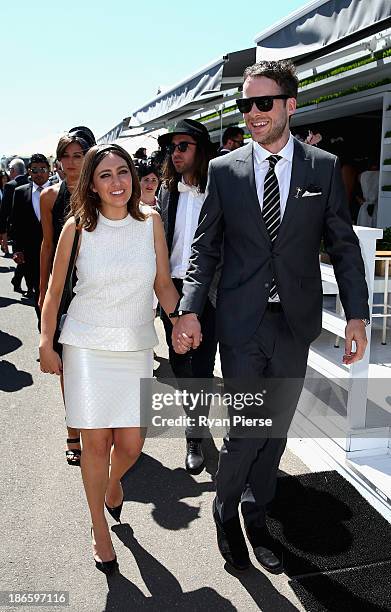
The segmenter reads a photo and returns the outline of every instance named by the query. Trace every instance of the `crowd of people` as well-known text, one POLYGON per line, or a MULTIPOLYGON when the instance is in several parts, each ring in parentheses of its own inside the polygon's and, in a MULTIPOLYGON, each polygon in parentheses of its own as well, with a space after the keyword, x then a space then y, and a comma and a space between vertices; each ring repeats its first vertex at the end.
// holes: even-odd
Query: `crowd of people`
MULTIPOLYGON (((122 477, 137 460, 143 448, 145 429, 140 410, 140 379, 153 378, 153 348, 157 343, 154 296, 159 301, 172 371, 184 389, 193 380, 212 380, 218 342, 224 379, 231 392, 245 393, 272 379, 296 381, 285 396, 280 393, 275 415, 283 414, 289 426, 304 382, 309 346, 321 331, 321 288, 318 253, 322 237, 332 260, 347 320, 344 363, 348 365, 362 358, 366 345, 365 326, 369 319, 368 296, 360 249, 350 219, 338 161, 333 155, 293 138, 289 128, 289 117, 295 112, 298 82, 293 63, 261 62, 245 69, 242 98, 236 100, 252 139, 244 146, 244 130, 234 126, 226 129, 220 150, 216 151, 204 124, 185 118, 158 139, 160 151, 149 159, 141 149, 133 158, 118 144, 96 145, 93 133, 83 125, 72 129, 57 143, 57 172, 51 176, 48 161, 42 154, 32 155, 27 170, 18 158, 10 163, 11 182, 5 184, 1 212, 2 249, 7 255, 11 239, 16 268, 13 285, 19 291, 23 274, 35 305, 40 333, 40 370, 60 377, 68 430, 66 458, 71 466, 80 466, 92 523, 91 532, 96 568, 107 574, 119 569, 104 510, 119 522, 123 506, 122 477), (61 305, 70 278, 73 295, 64 318, 61 305)), ((240 436, 235 429, 227 433, 221 450, 213 511, 219 550, 226 562, 239 571, 249 568, 250 560, 237 509, 241 506, 247 537, 261 566, 273 573, 284 571, 280 553, 267 528, 267 509, 274 496, 278 465, 286 443, 286 435, 265 435, 245 427, 240 436)), ((206 434, 204 420, 192 418, 186 428, 185 469, 192 474, 200 474, 205 464, 203 439, 206 434)), ((197 406, 192 416, 208 415, 209 405, 197 406)))

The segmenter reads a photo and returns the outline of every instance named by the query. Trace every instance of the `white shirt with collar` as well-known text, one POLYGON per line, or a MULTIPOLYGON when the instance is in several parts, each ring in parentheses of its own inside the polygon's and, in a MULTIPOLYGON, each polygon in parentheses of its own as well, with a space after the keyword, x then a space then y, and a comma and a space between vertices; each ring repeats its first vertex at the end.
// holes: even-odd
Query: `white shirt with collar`
POLYGON ((194 237, 195 232, 198 226, 200 212, 205 199, 205 193, 200 193, 197 187, 190 186, 180 181, 178 185, 179 196, 170 261, 171 278, 175 278, 184 279, 188 268, 191 251, 191 247, 194 237))
POLYGON ((269 169, 269 163, 266 159, 271 155, 278 155, 282 157, 275 166, 275 173, 278 181, 280 193, 280 212, 282 221, 285 210, 287 200, 289 193, 292 169, 292 164, 294 149, 294 139, 291 133, 288 140, 284 147, 278 152, 273 154, 257 143, 253 140, 253 154, 255 179, 258 198, 262 210, 263 206, 264 184, 265 177, 269 169))
MULTIPOLYGON (((290 134, 288 141, 284 147, 279 152, 272 154, 281 156, 281 158, 275 166, 275 173, 278 181, 280 194, 280 218, 282 220, 286 207, 290 187, 292 168, 292 164, 294 149, 294 140, 292 134, 290 134)), ((272 153, 253 141, 253 155, 255 179, 258 198, 260 204, 261 210, 263 209, 264 181, 269 168, 269 163, 267 159, 272 153)), ((280 302, 278 294, 272 299, 268 299, 272 302, 280 302)))
POLYGON ((42 190, 49 186, 50 186, 50 182, 48 180, 45 184, 40 187, 37 184, 33 182, 32 185, 32 203, 34 211, 35 214, 39 222, 41 220, 40 207, 40 194, 42 190))

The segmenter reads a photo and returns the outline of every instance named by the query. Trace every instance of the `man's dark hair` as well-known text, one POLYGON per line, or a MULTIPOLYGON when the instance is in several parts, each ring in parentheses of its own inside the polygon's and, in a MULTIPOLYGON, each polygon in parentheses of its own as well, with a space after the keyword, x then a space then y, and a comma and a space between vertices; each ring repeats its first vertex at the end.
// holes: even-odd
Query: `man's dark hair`
POLYGON ((28 163, 28 168, 30 168, 33 163, 39 163, 47 165, 50 169, 50 165, 48 160, 45 155, 37 153, 32 155, 28 163))
MULTIPOLYGON (((193 174, 193 178, 201 193, 204 193, 206 186, 209 161, 213 156, 211 144, 209 141, 199 139, 197 143, 193 174)), ((166 188, 171 192, 177 190, 177 185, 181 177, 176 171, 170 154, 167 154, 162 167, 162 181, 166 188)))
POLYGON ((237 126, 229 126, 224 132, 222 137, 222 141, 223 147, 230 139, 234 140, 239 136, 244 136, 244 130, 241 128, 237 126))
POLYGON ((281 60, 277 61, 262 61, 254 64, 246 68, 244 72, 244 81, 249 77, 266 77, 275 81, 280 86, 282 93, 293 98, 297 98, 298 88, 299 83, 294 64, 289 60, 281 60))

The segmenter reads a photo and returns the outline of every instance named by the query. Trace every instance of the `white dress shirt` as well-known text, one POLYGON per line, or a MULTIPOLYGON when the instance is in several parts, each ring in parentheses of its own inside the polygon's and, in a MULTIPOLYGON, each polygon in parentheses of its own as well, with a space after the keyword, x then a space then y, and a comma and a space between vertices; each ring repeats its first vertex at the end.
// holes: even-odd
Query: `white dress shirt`
POLYGON ((40 195, 41 191, 49 186, 50 186, 50 182, 48 180, 45 184, 40 187, 35 183, 33 181, 32 188, 32 203, 35 214, 39 222, 41 220, 40 207, 40 195))
POLYGON ((198 226, 200 213, 205 197, 205 193, 200 193, 197 188, 185 184, 181 181, 178 185, 179 196, 170 261, 171 278, 175 278, 184 279, 188 268, 191 251, 191 247, 194 237, 195 232, 198 226))
POLYGON ((294 140, 292 134, 290 134, 288 141, 284 147, 278 152, 273 154, 254 141, 253 140, 254 157, 254 170, 257 193, 259 202, 262 210, 263 206, 264 185, 264 181, 269 168, 269 163, 266 159, 272 155, 279 155, 282 159, 279 160, 275 166, 275 173, 278 181, 280 193, 280 212, 282 221, 285 210, 290 187, 294 146, 294 140))
MULTIPOLYGON (((291 178, 294 147, 294 142, 292 134, 290 134, 288 141, 284 147, 278 153, 272 153, 253 140, 253 153, 255 180, 258 198, 260 205, 262 211, 263 207, 264 187, 264 181, 269 168, 269 163, 266 159, 271 155, 279 155, 282 159, 279 160, 275 166, 275 173, 278 181, 280 194, 280 214, 281 222, 285 211, 287 200, 289 193, 291 178)), ((278 294, 273 299, 269 299, 269 301, 277 302, 280 301, 278 294)))

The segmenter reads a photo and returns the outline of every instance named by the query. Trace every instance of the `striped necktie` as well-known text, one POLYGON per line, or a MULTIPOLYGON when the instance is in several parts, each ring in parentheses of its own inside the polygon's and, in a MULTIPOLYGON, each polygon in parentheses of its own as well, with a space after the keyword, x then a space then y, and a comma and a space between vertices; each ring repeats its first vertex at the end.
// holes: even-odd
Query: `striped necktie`
MULTIPOLYGON (((262 214, 268 233, 273 244, 277 236, 281 220, 280 207, 280 197, 279 186, 276 174, 275 173, 275 166, 281 157, 277 155, 272 155, 267 158, 269 162, 269 169, 265 177, 264 184, 264 192, 262 214)), ((274 299, 278 294, 276 284, 273 278, 268 299, 274 299)))

